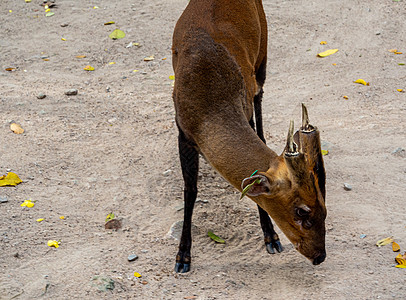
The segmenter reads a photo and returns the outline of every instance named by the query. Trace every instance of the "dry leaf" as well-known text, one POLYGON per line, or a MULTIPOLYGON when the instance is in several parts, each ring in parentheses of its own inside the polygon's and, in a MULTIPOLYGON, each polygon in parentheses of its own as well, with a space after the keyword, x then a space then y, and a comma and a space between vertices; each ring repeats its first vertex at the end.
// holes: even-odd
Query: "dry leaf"
POLYGON ((347 100, 349 99, 347 95, 346 97, 344 94, 343 98, 347 100))
POLYGON ((153 61, 154 59, 154 55, 150 55, 152 56, 145 57, 144 60, 145 61, 153 61))
POLYGON ((399 264, 395 266, 398 268, 406 268, 406 253, 403 255, 399 253, 396 257, 395 260, 395 261, 399 264))
POLYGON ((367 83, 366 81, 362 79, 358 79, 355 81, 353 82, 356 83, 362 84, 368 86, 370 85, 368 81, 367 83))
POLYGON ((55 240, 49 240, 47 243, 47 244, 49 247, 53 247, 58 248, 59 246, 59 242, 55 240))
POLYGON ((35 203, 30 200, 26 200, 19 206, 23 207, 27 207, 30 208, 34 207, 35 203))
POLYGON ((86 58, 86 55, 77 55, 76 58, 86 58))
POLYGON ((388 50, 389 52, 393 53, 397 52, 397 49, 392 49, 388 50))
POLYGON ((14 71, 17 69, 13 67, 9 67, 4 69, 7 71, 11 71, 9 72, 14 71))
POLYGON ((10 172, 5 176, 0 177, 0 186, 15 186, 18 184, 22 183, 22 181, 18 176, 18 175, 12 172, 10 172))
POLYGON ((400 52, 397 52, 399 51, 393 53, 399 55, 404 53, 400 52))
POLYGON ((95 69, 95 68, 89 65, 88 65, 84 67, 84 70, 89 71, 94 71, 95 69))
POLYGON ((396 242, 392 242, 392 248, 393 252, 397 252, 400 251, 400 247, 396 242))
POLYGON ((119 29, 115 29, 109 36, 110 38, 114 40, 119 39, 121 39, 125 37, 126 36, 124 32, 123 31, 119 29))
POLYGON ((24 129, 18 124, 14 122, 10 124, 10 128, 13 132, 17 134, 21 134, 24 133, 24 129))
POLYGON ((393 242, 393 238, 392 237, 389 237, 382 239, 378 241, 377 241, 376 245, 379 247, 389 244, 393 242))
POLYGON ((337 52, 339 50, 337 49, 331 49, 327 50, 323 52, 317 54, 318 57, 325 57, 333 54, 337 52))

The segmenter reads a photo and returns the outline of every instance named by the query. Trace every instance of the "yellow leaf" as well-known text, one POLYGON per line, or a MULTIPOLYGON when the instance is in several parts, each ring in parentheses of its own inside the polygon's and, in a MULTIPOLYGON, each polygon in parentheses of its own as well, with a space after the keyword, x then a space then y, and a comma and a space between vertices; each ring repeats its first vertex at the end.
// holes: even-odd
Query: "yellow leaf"
POLYGON ((397 89, 398 92, 404 92, 403 89, 397 89))
POLYGON ((399 253, 396 257, 395 259, 396 261, 399 265, 398 265, 395 267, 402 268, 406 268, 406 261, 405 256, 406 258, 406 252, 405 255, 403 255, 399 253))
POLYGON ((30 200, 26 200, 19 206, 23 207, 27 207, 30 208, 34 207, 35 203, 30 200))
POLYGON ((145 57, 144 60, 145 61, 153 61, 154 59, 154 55, 150 55, 152 56, 145 57))
POLYGON ((109 66, 110 65, 116 64, 116 62, 109 62, 109 66))
POLYGON ((61 38, 62 41, 66 41, 66 39, 65 38, 61 38))
POLYGON ((98 9, 99 7, 98 6, 94 6, 93 9, 98 9))
POLYGON ((139 70, 133 70, 134 73, 139 72, 139 70))
POLYGON ((77 55, 76 58, 86 58, 86 55, 77 55))
POLYGON ((323 52, 317 54, 318 57, 326 57, 335 53, 339 50, 337 49, 330 49, 328 50, 327 50, 323 52))
POLYGON ((320 45, 326 45, 328 43, 326 41, 322 41, 321 40, 320 45))
POLYGON ((18 175, 12 172, 9 172, 6 176, 2 176, 0 179, 0 186, 15 186, 23 181, 18 177, 18 175))
POLYGON ((388 50, 389 52, 393 53, 397 52, 397 49, 392 49, 388 50))
POLYGON ((162 59, 162 60, 166 60, 168 58, 165 57, 163 58, 162 59))
POLYGON ((399 55, 404 53, 400 52, 397 52, 399 51, 393 53, 399 55))
POLYGON ((329 153, 329 151, 327 150, 321 150, 322 155, 328 155, 329 153))
POLYGON ((54 240, 49 240, 47 243, 47 244, 49 247, 53 247, 58 248, 59 246, 59 245, 58 241, 54 240))
POLYGON ((42 222, 44 219, 45 218, 40 218, 36 220, 38 222, 42 222))
POLYGON ((114 40, 119 39, 121 39, 125 37, 126 35, 123 31, 119 29, 115 29, 109 36, 110 38, 114 40))
POLYGON ((46 12, 50 12, 51 11, 50 8, 48 8, 44 11, 46 12))
POLYGON ((393 252, 397 252, 400 251, 400 247, 396 242, 392 242, 392 248, 393 252))
POLYGON ((43 61, 49 61, 49 59, 48 58, 44 58, 43 61))
POLYGON ((12 10, 9 10, 9 13, 12 13, 12 10))
POLYGON ((348 96, 345 96, 344 94, 343 98, 347 100, 348 100, 348 96))
POLYGON ((382 239, 376 242, 376 245, 379 247, 389 244, 393 242, 393 238, 392 237, 388 237, 383 239, 382 239))
POLYGON ((366 81, 362 79, 358 79, 355 81, 353 82, 356 83, 362 84, 368 86, 370 85, 368 81, 367 83, 366 81))
POLYGON ((174 75, 170 75, 169 78, 171 80, 175 80, 175 76, 174 75))
POLYGON ((84 70, 89 71, 94 71, 95 69, 95 68, 89 65, 88 64, 85 68, 84 66, 84 70))
POLYGON ((60 216, 59 218, 62 220, 66 219, 65 218, 65 216, 60 216))
POLYGON ((134 272, 134 276, 138 278, 142 277, 143 276, 139 273, 138 272, 134 272))
POLYGON ((114 21, 110 21, 105 23, 104 24, 104 25, 108 25, 115 24, 115 22, 114 21))
POLYGON ((30 0, 25 0, 26 3, 30 3, 32 1, 30 0))
POLYGON ((13 132, 17 134, 21 134, 24 133, 24 129, 18 124, 14 122, 10 124, 10 128, 13 132))
POLYGON ((338 64, 334 63, 331 65, 335 66, 338 64))

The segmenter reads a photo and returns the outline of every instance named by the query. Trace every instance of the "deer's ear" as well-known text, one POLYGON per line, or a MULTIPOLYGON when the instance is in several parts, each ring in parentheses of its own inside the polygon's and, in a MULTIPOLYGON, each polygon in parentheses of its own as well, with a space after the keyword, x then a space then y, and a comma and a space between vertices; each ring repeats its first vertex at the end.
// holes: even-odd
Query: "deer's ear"
POLYGON ((241 186, 243 191, 242 192, 241 198, 245 196, 246 195, 253 197, 259 196, 262 195, 270 195, 271 193, 271 185, 269 179, 264 175, 259 174, 244 179, 241 186))

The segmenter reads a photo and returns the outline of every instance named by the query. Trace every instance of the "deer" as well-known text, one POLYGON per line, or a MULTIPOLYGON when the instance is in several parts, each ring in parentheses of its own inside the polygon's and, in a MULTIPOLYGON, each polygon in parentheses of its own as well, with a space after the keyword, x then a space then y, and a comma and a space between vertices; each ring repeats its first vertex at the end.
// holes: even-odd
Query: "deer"
POLYGON ((189 272, 191 267, 191 251, 192 241, 191 230, 193 210, 198 191, 197 186, 200 154, 224 178, 239 191, 257 204, 266 250, 271 254, 284 251, 278 235, 275 231, 271 217, 297 250, 316 266, 326 259, 325 238, 325 221, 327 212, 325 204, 325 185, 326 177, 321 149, 319 130, 310 124, 306 105, 302 106, 302 127, 294 134, 294 122, 290 122, 286 146, 280 156, 267 146, 263 131, 262 110, 263 87, 266 75, 267 53, 267 22, 261 0, 190 0, 175 26, 172 44, 172 63, 175 75, 173 98, 178 136, 179 155, 184 185, 184 219, 175 266, 175 273, 189 272))

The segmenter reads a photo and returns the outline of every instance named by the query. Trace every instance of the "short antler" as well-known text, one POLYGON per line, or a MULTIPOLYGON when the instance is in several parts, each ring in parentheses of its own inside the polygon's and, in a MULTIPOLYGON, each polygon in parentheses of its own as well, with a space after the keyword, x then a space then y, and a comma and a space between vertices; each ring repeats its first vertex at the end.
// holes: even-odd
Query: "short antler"
POLYGON ((299 154, 297 145, 293 140, 294 122, 292 119, 290 122, 290 124, 287 139, 287 143, 285 151, 285 155, 290 156, 296 156, 299 154))
POLYGON ((307 108, 303 102, 302 105, 302 125, 301 130, 307 132, 311 132, 315 130, 315 129, 309 122, 309 120, 307 108))

